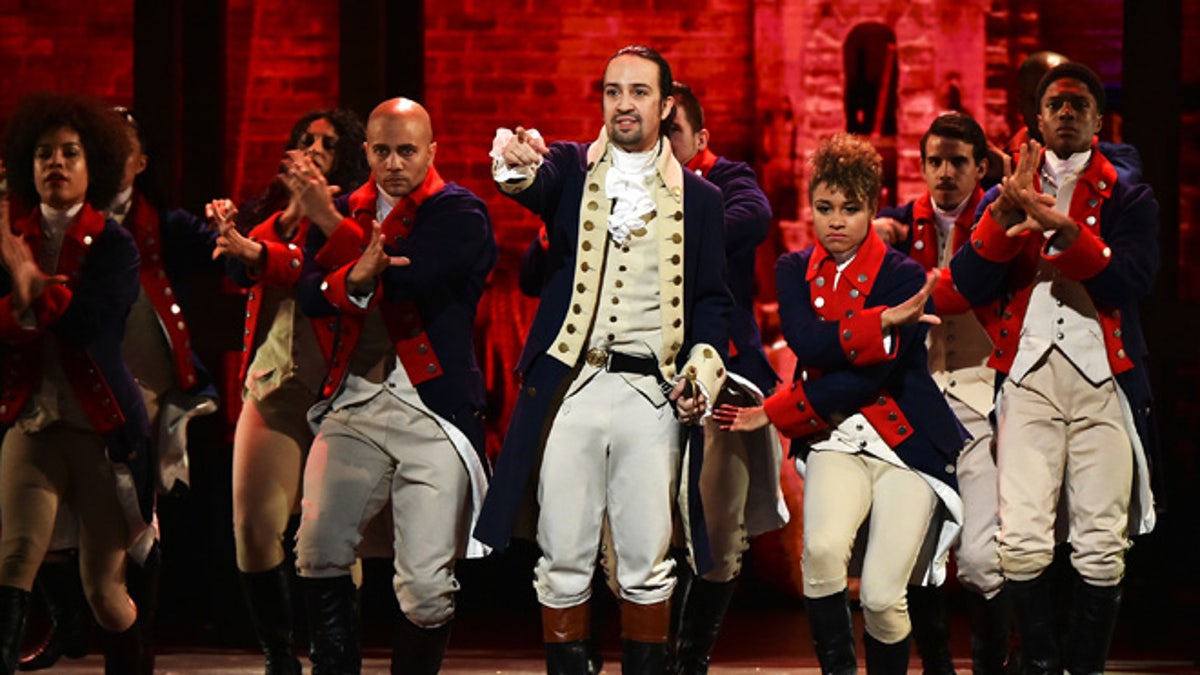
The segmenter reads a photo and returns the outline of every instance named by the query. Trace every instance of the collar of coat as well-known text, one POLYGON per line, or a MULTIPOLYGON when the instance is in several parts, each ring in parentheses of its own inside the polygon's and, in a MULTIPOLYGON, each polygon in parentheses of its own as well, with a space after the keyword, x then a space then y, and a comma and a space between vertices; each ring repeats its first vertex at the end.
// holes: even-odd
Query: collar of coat
MULTIPOLYGON (((660 138, 657 145, 659 154, 655 162, 656 170, 676 202, 682 202, 683 169, 670 150, 670 145, 664 138, 660 138)), ((608 153, 611 146, 606 128, 602 127, 596 140, 588 147, 587 154, 588 171, 589 175, 593 173, 601 160, 608 153)))
MULTIPOLYGON (((851 261, 842 272, 840 283, 847 283, 858 290, 864 297, 869 294, 887 251, 887 246, 872 227, 868 226, 866 237, 851 261)), ((819 275, 821 267, 827 261, 834 263, 833 259, 827 250, 820 243, 816 244, 807 269, 806 282, 811 282, 819 275)))
MULTIPOLYGON (((393 209, 406 213, 415 213, 422 203, 445 187, 445 183, 437 171, 435 166, 431 164, 421 185, 407 195, 397 201, 393 209)), ((349 199, 349 206, 352 215, 356 215, 360 212, 366 211, 373 215, 376 211, 378 195, 378 186, 372 173, 365 184, 352 193, 349 199)))

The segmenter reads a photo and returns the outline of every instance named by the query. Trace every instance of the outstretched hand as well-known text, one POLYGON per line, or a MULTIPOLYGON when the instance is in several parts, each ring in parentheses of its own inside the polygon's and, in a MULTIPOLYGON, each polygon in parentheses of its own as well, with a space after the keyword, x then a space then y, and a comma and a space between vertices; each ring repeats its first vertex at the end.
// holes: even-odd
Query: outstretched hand
POLYGON ((766 414, 763 406, 740 407, 729 404, 721 404, 713 411, 713 417, 721 430, 738 432, 747 431, 752 431, 763 428, 769 424, 769 419, 766 414))
POLYGON ((941 323, 941 319, 934 314, 925 313, 924 309, 929 298, 940 277, 940 270, 934 269, 927 272, 925 283, 919 291, 907 300, 897 305, 885 309, 880 315, 882 328, 886 332, 895 327, 913 323, 926 323, 934 325, 941 323))
POLYGON ((390 267, 402 267, 411 264, 411 260, 405 256, 391 256, 385 251, 384 240, 380 224, 376 220, 372 220, 372 229, 369 242, 362 254, 351 269, 347 276, 347 284, 351 291, 359 293, 369 292, 374 285, 375 279, 385 270, 390 267))
POLYGON ((524 127, 518 126, 512 136, 505 145, 502 151, 502 156, 505 163, 509 168, 534 166, 540 163, 543 156, 548 154, 549 150, 543 138, 539 135, 529 133, 524 127))
POLYGON ((230 199, 218 199, 209 202, 205 208, 206 216, 213 227, 217 229, 218 235, 212 257, 215 260, 221 256, 229 256, 251 267, 259 266, 266 246, 244 236, 237 230, 234 219, 237 213, 237 208, 230 199))

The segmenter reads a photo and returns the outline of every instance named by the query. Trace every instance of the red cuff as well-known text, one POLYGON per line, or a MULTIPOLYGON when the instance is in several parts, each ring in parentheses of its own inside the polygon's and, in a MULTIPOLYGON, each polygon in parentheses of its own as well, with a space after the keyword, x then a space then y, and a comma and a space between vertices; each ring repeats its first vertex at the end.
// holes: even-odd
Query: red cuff
POLYGON ((66 286, 59 283, 45 287, 42 296, 34 301, 31 308, 36 326, 32 328, 23 326, 12 310, 12 295, 0 298, 0 339, 11 344, 27 344, 36 340, 66 312, 74 293, 66 286))
POLYGON ((261 271, 257 278, 259 282, 278 287, 293 287, 299 279, 303 260, 303 251, 295 244, 272 241, 260 241, 264 248, 264 263, 261 271))
POLYGON ((932 297, 934 301, 935 310, 938 315, 950 315, 963 313, 971 309, 970 302, 959 292, 954 283, 949 268, 942 268, 939 278, 933 290, 932 297))
POLYGON ((1049 254, 1049 241, 1043 251, 1043 257, 1071 279, 1078 281, 1091 279, 1104 270, 1111 260, 1112 251, 1091 229, 1081 225, 1078 237, 1067 249, 1057 254, 1049 254))
POLYGON ((1016 237, 1009 237, 1005 228, 994 220, 989 206, 976 226, 972 234, 969 244, 981 257, 990 262, 1001 263, 1010 261, 1017 256, 1031 232, 1027 231, 1016 237))
POLYGON ((788 438, 800 438, 827 428, 828 424, 817 415, 807 397, 802 383, 794 383, 790 390, 782 390, 767 398, 763 405, 764 411, 772 423, 788 438))
POLYGON ((352 262, 361 256, 367 239, 367 235, 356 221, 345 216, 335 228, 319 251, 315 254, 315 261, 322 269, 333 270, 352 262))
POLYGON ((40 297, 34 301, 33 308, 39 327, 49 327, 58 321, 68 309, 73 297, 73 291, 64 284, 54 284, 46 287, 40 297))
POLYGON ((382 291, 381 282, 377 277, 375 287, 366 307, 361 307, 350 300, 348 289, 348 275, 354 264, 347 264, 327 276, 321 286, 322 292, 327 301, 344 314, 353 315, 365 315, 378 304, 382 291))
MULTIPOLYGON (((881 314, 887 308, 881 306, 860 310, 851 317, 841 319, 838 325, 840 345, 848 360, 855 366, 866 366, 886 361, 894 357, 895 349, 891 354, 884 349, 884 337, 881 322, 881 314)), ((893 335, 893 341, 899 336, 893 335)))

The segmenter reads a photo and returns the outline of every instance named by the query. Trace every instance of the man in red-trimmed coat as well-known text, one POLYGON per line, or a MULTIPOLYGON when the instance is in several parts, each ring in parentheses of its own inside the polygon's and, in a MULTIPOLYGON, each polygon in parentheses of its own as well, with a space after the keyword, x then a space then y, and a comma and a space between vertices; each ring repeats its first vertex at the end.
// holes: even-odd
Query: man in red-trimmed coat
POLYGON ((366 185, 334 204, 316 168, 300 160, 290 168, 292 184, 302 186, 301 211, 318 227, 310 228, 297 295, 305 312, 335 325, 330 370, 310 419, 320 426, 305 469, 301 525, 297 535, 297 566, 308 590, 314 672, 357 672, 361 666, 356 593, 350 575, 364 526, 391 500, 394 526, 394 586, 401 612, 392 657, 393 673, 436 673, 440 667, 455 610, 455 559, 486 552, 470 535, 486 488, 488 472, 484 451, 484 381, 475 359, 472 326, 486 277, 496 261, 497 250, 485 204, 467 190, 442 180, 433 164, 436 149, 429 115, 422 106, 408 99, 391 99, 378 105, 368 120, 365 149, 372 174, 366 185))
POLYGON ((997 304, 986 325, 995 347, 989 363, 1004 376, 996 406, 1000 513, 999 554, 1028 672, 1102 673, 1118 607, 1129 536, 1149 531, 1156 522, 1150 484, 1150 396, 1146 346, 1138 321, 1138 302, 1149 294, 1159 266, 1156 201, 1149 186, 1127 184, 1094 145, 1105 101, 1103 86, 1094 72, 1078 63, 1065 63, 1050 70, 1038 86, 1038 123, 1047 150, 1033 140, 1024 146, 1016 169, 996 190, 998 197, 987 205, 969 243, 958 252, 950 265, 957 288, 975 305, 997 304), (1056 515, 1061 497, 1066 497, 1071 562, 1078 574, 1069 614, 1069 628, 1061 646, 1054 631, 1051 584, 1044 574, 1053 557, 1056 515))

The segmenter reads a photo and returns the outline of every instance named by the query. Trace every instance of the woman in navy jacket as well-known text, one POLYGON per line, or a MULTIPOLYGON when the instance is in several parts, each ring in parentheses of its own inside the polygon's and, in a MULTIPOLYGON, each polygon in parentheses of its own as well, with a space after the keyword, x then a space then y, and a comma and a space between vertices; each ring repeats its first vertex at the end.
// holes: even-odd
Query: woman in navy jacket
POLYGON ((822 143, 811 161, 810 192, 817 246, 782 256, 776 266, 781 326, 798 363, 792 386, 768 398, 761 407, 719 406, 713 415, 725 429, 750 430, 772 423, 793 440, 792 453, 805 477, 803 574, 805 594, 814 641, 823 673, 854 673, 856 665, 846 583, 857 533, 865 522, 867 531, 860 590, 866 628, 865 642, 868 673, 906 673, 910 627, 905 601, 910 576, 918 583, 939 584, 944 577, 945 554, 962 520, 954 469, 966 435, 929 374, 925 344, 927 325, 938 321, 928 300, 937 278, 901 253, 886 246, 870 225, 881 183, 881 159, 867 141, 842 133, 822 143))
POLYGON ((10 119, 3 143, 10 185, 23 204, 33 207, 25 217, 10 221, 7 203, 0 207, 0 392, 0 423, 5 431, 0 462, 0 673, 12 672, 23 632, 30 587, 50 539, 59 502, 66 500, 80 520, 80 565, 85 593, 105 637, 105 659, 108 672, 136 672, 141 647, 136 627, 137 611, 124 586, 125 555, 130 527, 117 500, 116 486, 119 479, 136 485, 141 518, 149 520, 153 500, 147 460, 148 423, 143 400, 120 351, 126 316, 138 293, 139 250, 127 232, 100 213, 117 194, 130 144, 122 121, 100 101, 76 96, 44 94, 24 98, 10 119))

